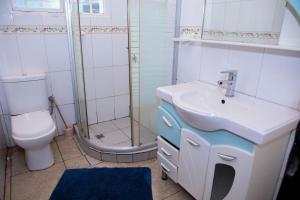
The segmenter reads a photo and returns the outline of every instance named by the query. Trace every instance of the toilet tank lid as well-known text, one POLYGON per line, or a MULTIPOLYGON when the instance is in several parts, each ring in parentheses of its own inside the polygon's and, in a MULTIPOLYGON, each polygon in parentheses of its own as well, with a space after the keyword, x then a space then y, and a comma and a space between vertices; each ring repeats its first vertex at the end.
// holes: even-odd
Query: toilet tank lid
POLYGON ((0 78, 0 81, 5 83, 14 82, 28 81, 41 80, 45 79, 45 75, 44 73, 40 73, 40 74, 18 75, 8 76, 4 76, 0 78))

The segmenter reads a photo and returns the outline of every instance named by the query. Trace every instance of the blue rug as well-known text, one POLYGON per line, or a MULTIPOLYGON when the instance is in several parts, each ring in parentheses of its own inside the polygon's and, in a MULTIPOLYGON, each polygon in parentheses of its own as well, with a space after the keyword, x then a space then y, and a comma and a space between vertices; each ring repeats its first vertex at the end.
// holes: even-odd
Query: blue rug
POLYGON ((151 170, 148 168, 143 167, 139 168, 103 168, 81 169, 70 169, 65 171, 59 182, 51 195, 50 200, 152 200, 151 177, 151 170))

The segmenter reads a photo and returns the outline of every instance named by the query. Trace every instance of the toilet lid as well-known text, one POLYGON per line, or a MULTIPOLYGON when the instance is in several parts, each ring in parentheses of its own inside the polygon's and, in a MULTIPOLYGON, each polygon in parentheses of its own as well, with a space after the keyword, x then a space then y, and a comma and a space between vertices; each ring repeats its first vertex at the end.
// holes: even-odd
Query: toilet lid
POLYGON ((19 137, 22 138, 30 138, 37 137, 41 136, 45 134, 55 127, 55 125, 52 119, 48 110, 43 110, 45 111, 39 111, 27 113, 15 116, 12 117, 12 132, 13 136, 19 137))

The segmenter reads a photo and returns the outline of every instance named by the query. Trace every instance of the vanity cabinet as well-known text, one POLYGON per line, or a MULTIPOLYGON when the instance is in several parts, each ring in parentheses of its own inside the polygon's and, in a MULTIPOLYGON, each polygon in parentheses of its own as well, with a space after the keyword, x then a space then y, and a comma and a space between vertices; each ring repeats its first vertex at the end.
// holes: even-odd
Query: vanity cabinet
POLYGON ((170 104, 162 101, 157 114, 157 123, 160 136, 158 136, 158 152, 157 154, 159 167, 175 182, 179 184, 194 197, 198 200, 267 200, 276 199, 276 186, 278 189, 278 183, 291 134, 288 133, 274 140, 263 145, 258 145, 250 141, 225 130, 207 132, 194 128, 185 122, 177 113, 175 108, 170 104))
POLYGON ((188 129, 182 129, 181 137, 180 152, 179 162, 178 177, 178 182, 191 194, 197 199, 201 199, 203 195, 205 184, 205 178, 207 171, 207 165, 209 157, 210 145, 207 141, 198 136, 194 134, 188 129))

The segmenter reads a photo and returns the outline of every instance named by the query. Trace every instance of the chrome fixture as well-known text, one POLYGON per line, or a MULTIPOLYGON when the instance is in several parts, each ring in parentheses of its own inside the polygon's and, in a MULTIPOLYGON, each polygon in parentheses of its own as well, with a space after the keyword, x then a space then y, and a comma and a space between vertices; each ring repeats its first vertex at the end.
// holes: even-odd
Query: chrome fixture
POLYGON ((227 88, 225 96, 229 97, 233 97, 234 96, 234 92, 236 85, 237 75, 238 71, 236 70, 228 70, 220 72, 223 74, 228 74, 228 79, 226 80, 219 80, 218 83, 219 86, 224 86, 222 85, 227 84, 227 88))

